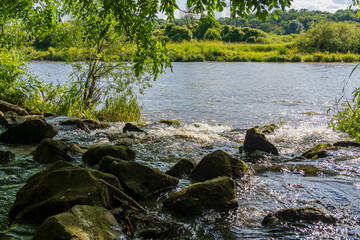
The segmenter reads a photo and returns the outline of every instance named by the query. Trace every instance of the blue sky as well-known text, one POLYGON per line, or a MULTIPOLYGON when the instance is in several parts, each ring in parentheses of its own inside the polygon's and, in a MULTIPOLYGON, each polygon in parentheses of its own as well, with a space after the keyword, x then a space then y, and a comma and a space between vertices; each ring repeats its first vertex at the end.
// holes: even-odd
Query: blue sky
MULTIPOLYGON (((350 0, 294 0, 292 4, 292 8, 297 9, 319 10, 323 11, 334 12, 340 9, 345 9, 350 5, 352 1, 350 0)), ((186 10, 186 0, 177 0, 177 2, 180 8, 186 10)), ((229 9, 224 9, 226 10, 222 13, 217 14, 217 17, 225 16, 229 16, 229 9)))

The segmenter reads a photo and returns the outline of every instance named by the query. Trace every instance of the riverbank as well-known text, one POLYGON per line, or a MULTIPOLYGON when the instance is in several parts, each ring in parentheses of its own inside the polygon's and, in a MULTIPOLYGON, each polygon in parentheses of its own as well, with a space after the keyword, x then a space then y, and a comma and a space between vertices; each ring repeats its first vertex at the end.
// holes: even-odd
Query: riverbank
MULTIPOLYGON (((360 61, 360 54, 350 53, 335 53, 325 52, 305 53, 298 50, 293 43, 277 44, 260 44, 238 43, 228 43, 213 41, 203 41, 199 42, 195 41, 189 42, 185 41, 181 43, 168 43, 167 46, 173 62, 202 62, 207 61, 230 62, 355 62, 360 61)), ((30 59, 34 61, 85 61, 89 53, 84 50, 73 47, 68 49, 55 49, 50 47, 47 51, 37 51, 33 48, 28 48, 28 54, 30 59)), ((120 48, 110 53, 105 53, 102 59, 113 61, 129 61, 135 49, 129 48, 120 48)))

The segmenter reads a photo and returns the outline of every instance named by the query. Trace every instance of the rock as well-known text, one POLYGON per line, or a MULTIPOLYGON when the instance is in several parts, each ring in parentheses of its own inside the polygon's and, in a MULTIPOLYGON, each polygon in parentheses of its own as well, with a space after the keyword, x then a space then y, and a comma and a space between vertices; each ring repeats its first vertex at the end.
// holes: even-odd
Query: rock
POLYGON ((8 129, 0 135, 0 141, 6 143, 16 143, 25 144, 40 143, 43 139, 48 138, 52 138, 57 134, 57 130, 55 129, 49 124, 41 120, 33 120, 29 119, 31 120, 27 120, 8 129))
POLYGON ((0 111, 4 112, 4 113, 8 111, 12 111, 16 113, 21 116, 28 115, 28 112, 24 109, 20 107, 9 103, 4 101, 0 100, 0 111))
POLYGON ((258 126, 254 127, 259 130, 262 134, 267 134, 274 133, 275 130, 279 128, 276 124, 268 124, 270 125, 258 126))
POLYGON ((338 221, 338 219, 332 215, 327 213, 323 210, 311 207, 304 207, 302 208, 290 208, 281 210, 274 213, 269 214, 262 220, 262 225, 266 226, 270 226, 286 224, 291 223, 315 223, 320 222, 330 224, 336 224, 338 221))
POLYGON ((11 222, 30 223, 30 224, 41 223, 47 218, 53 215, 69 210, 75 205, 84 205, 106 207, 114 204, 112 196, 116 194, 99 180, 102 180, 116 187, 121 190, 123 190, 118 180, 115 176, 91 169, 82 168, 63 161, 59 161, 46 169, 34 175, 28 179, 25 185, 18 192, 14 203, 9 213, 9 218, 11 222))
POLYGON ((174 177, 179 178, 186 176, 195 168, 196 164, 194 161, 186 159, 182 159, 173 166, 167 171, 165 173, 169 175, 174 177))
POLYGON ((227 177, 218 178, 199 183, 194 184, 180 191, 173 194, 167 199, 165 200, 163 205, 165 209, 169 210, 178 216, 196 216, 200 214, 203 210, 210 209, 220 210, 233 208, 238 206, 236 199, 235 188, 235 182, 231 179, 227 177))
POLYGON ((107 156, 102 159, 100 163, 99 170, 108 173, 115 175, 119 180, 121 184, 127 193, 133 197, 137 199, 145 199, 157 196, 161 193, 177 186, 179 180, 178 179, 161 172, 158 170, 148 167, 136 162, 130 161, 126 161, 107 156))
POLYGON ((81 119, 70 119, 65 121, 59 122, 59 125, 74 126, 77 128, 78 128, 86 132, 89 132, 90 131, 85 124, 81 119))
POLYGON ((0 117, 0 124, 8 128, 20 123, 28 119, 34 120, 37 119, 44 121, 45 121, 45 118, 41 115, 32 115, 20 116, 16 113, 12 111, 8 111, 2 116, 4 117, 0 117))
POLYGON ((46 112, 42 115, 44 115, 44 117, 54 117, 57 115, 54 113, 46 112))
POLYGON ((197 165, 192 171, 189 176, 192 179, 198 181, 203 181, 215 178, 222 176, 227 176, 233 178, 237 178, 243 176, 248 170, 247 165, 242 161, 233 157, 221 150, 216 151, 211 153, 204 157, 197 165))
POLYGON ((11 162, 11 161, 15 160, 15 154, 9 151, 4 151, 0 150, 0 164, 5 163, 11 162))
POLYGON ((102 158, 106 156, 109 156, 117 158, 124 160, 131 161, 135 159, 136 153, 135 151, 128 147, 123 145, 117 145, 113 146, 96 146, 91 148, 84 153, 82 157, 82 160, 92 166, 96 164, 99 164, 102 158))
POLYGON ((140 132, 145 133, 145 131, 140 128, 139 127, 135 125, 130 123, 126 123, 123 129, 123 133, 125 133, 129 131, 132 132, 140 132))
POLYGON ((323 158, 328 156, 328 151, 330 150, 334 150, 338 149, 331 144, 329 143, 321 143, 310 149, 306 152, 301 155, 302 156, 308 159, 314 160, 319 158, 323 158))
POLYGON ((355 141, 337 141, 339 142, 335 142, 333 145, 333 146, 338 147, 360 147, 360 143, 355 141))
POLYGON ((70 152, 72 156, 82 156, 84 154, 85 150, 84 150, 78 146, 78 145, 74 143, 70 143, 70 152))
POLYGON ((97 121, 97 120, 86 119, 84 120, 83 121, 85 125, 88 129, 93 130, 109 128, 111 126, 108 123, 104 122, 97 121))
POLYGON ((113 239, 123 234, 119 228, 116 219, 105 208, 94 206, 76 205, 69 211, 52 216, 46 219, 38 229, 35 234, 33 240, 42 240, 46 239, 57 240, 68 240, 75 239, 79 240, 98 239, 113 239))
POLYGON ((48 163, 53 163, 59 160, 70 161, 74 160, 67 154, 70 150, 70 147, 63 142, 58 140, 54 140, 50 138, 45 138, 47 139, 42 140, 40 144, 37 148, 33 154, 33 156, 34 160, 38 162, 47 164, 48 163))
POLYGON ((250 128, 252 129, 247 130, 246 134, 243 148, 246 152, 250 152, 251 153, 256 151, 257 150, 265 152, 274 154, 275 155, 279 155, 278 151, 274 145, 268 141, 264 135, 258 132, 255 128, 250 128))
POLYGON ((163 220, 155 216, 156 215, 141 212, 131 215, 131 222, 134 228, 135 236, 136 238, 145 239, 189 239, 183 236, 186 235, 190 235, 190 231, 187 230, 186 227, 180 224, 173 221, 169 221, 163 220))
POLYGON ((161 123, 165 124, 169 126, 179 126, 180 124, 180 122, 176 120, 167 120, 163 119, 158 122, 161 123))

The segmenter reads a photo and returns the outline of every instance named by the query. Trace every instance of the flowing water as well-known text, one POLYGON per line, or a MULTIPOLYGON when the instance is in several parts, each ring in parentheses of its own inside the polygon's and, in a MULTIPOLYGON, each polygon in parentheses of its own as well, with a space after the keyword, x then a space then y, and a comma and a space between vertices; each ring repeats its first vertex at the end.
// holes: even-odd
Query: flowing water
MULTIPOLYGON (((325 112, 334 105, 333 100, 341 97, 342 81, 346 79, 355 65, 342 63, 328 64, 286 63, 282 64, 260 63, 174 63, 173 72, 169 71, 161 76, 146 93, 138 98, 143 107, 143 119, 142 127, 147 131, 147 135, 136 134, 132 137, 124 140, 131 142, 137 153, 137 161, 165 172, 182 157, 200 161, 203 156, 215 150, 221 149, 239 158, 243 157, 237 148, 242 145, 246 129, 252 126, 276 123, 280 127, 266 137, 279 149, 280 157, 264 156, 256 163, 248 163, 254 174, 237 182, 237 196, 239 207, 228 212, 218 212, 210 211, 195 220, 177 220, 191 231, 194 239, 360 239, 360 149, 354 147, 330 152, 328 157, 315 160, 300 160, 296 158, 309 148, 321 142, 332 142, 347 139, 344 134, 331 130, 327 124, 330 118, 325 112), (266 214, 288 207, 302 207, 311 206, 323 209, 343 220, 341 224, 333 226, 319 224, 271 228, 261 227, 261 221, 266 214), (162 118, 180 120, 181 126, 168 126, 157 122, 162 118)), ((15 146, 1 145, 0 149, 11 149, 17 156, 16 162, 6 165, 0 165, 0 226, 8 236, 20 239, 30 239, 34 228, 5 230, 7 223, 7 214, 15 197, 16 191, 23 185, 27 178, 44 167, 33 162, 29 154, 36 146, 15 146)), ((96 144, 115 144, 113 136, 121 135, 124 123, 111 123, 112 127, 106 130, 99 130, 88 133, 58 125, 59 134, 54 138, 86 147, 96 144)), ((65 82, 72 68, 64 63, 31 63, 35 74, 47 81, 57 82, 65 82)), ((350 80, 346 92, 350 96, 351 90, 357 86, 360 74, 356 72, 350 80)), ((181 180, 177 191, 191 183, 187 180, 181 180)), ((49 123, 55 123, 65 118, 47 118, 49 123)), ((159 206, 152 206, 153 211, 158 210, 159 206)), ((75 163, 82 164, 79 158, 75 163)))

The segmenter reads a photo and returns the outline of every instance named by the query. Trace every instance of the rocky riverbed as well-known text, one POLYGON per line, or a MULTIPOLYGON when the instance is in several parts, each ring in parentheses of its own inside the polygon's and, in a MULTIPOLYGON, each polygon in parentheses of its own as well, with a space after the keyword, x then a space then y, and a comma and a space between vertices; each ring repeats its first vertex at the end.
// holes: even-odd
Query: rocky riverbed
POLYGON ((360 212, 357 207, 360 202, 360 184, 359 143, 347 141, 346 136, 327 129, 307 129, 301 125, 297 131, 283 123, 245 129, 236 129, 216 123, 190 123, 167 120, 146 122, 139 125, 120 123, 108 123, 47 115, 34 115, 24 112, 0 108, 3 112, 1 116, 0 155, 0 226, 2 239, 74 239, 97 239, 102 237, 106 239, 158 238, 167 239, 226 239, 271 238, 297 239, 333 236, 355 238, 360 237, 359 224, 360 212))

